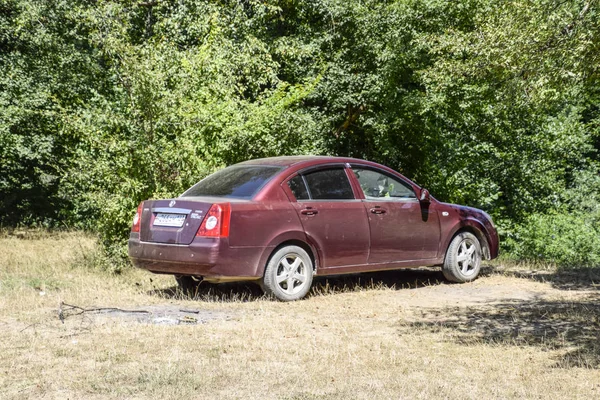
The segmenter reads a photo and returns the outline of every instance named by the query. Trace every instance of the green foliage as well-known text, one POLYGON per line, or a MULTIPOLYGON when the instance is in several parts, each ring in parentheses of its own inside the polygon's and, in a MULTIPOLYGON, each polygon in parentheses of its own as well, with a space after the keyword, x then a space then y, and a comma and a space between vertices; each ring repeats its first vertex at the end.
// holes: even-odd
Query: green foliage
POLYGON ((0 223, 7 224, 43 222, 52 223, 69 204, 58 195, 62 174, 70 167, 73 157, 73 138, 63 133, 66 118, 95 92, 103 89, 96 86, 96 76, 102 72, 89 56, 94 52, 87 41, 85 32, 69 10, 70 2, 41 2, 1 1, 0 6, 0 207, 3 211, 0 216, 0 223))
POLYGON ((600 265, 600 231, 597 223, 586 214, 557 214, 533 214, 527 217, 523 224, 517 226, 507 240, 507 247, 510 251, 512 256, 522 260, 545 260, 562 266, 571 267, 594 266, 600 265))
MULTIPOLYGON (((99 232, 110 254, 121 257, 134 208, 143 199, 175 196, 216 168, 251 158, 288 154, 333 154, 366 158, 394 167, 426 187, 439 199, 483 208, 493 216, 507 238, 526 237, 545 225, 551 242, 553 224, 564 231, 571 217, 585 220, 599 194, 596 163, 600 146, 600 85, 597 55, 600 50, 600 5, 598 1, 533 0, 431 0, 359 1, 321 0, 177 2, 0 0, 0 224, 65 224, 99 232)), ((559 249, 541 253, 533 237, 510 248, 523 257, 543 256, 558 260, 559 249)))
POLYGON ((568 267, 595 266, 600 265, 600 176, 598 168, 590 165, 587 169, 578 172, 574 175, 572 186, 563 191, 558 202, 563 205, 560 209, 544 214, 537 213, 529 215, 522 223, 513 228, 507 236, 506 247, 511 257, 524 260, 538 260, 545 261, 568 267))

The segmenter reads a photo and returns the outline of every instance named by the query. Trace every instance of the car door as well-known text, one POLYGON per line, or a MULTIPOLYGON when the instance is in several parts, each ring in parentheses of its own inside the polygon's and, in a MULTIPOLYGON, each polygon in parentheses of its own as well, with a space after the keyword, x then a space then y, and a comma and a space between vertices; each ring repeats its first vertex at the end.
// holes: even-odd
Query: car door
POLYGON ((331 268, 367 264, 370 238, 368 217, 361 201, 356 198, 349 180, 346 168, 342 165, 335 165, 301 172, 284 183, 296 199, 292 203, 297 212, 307 236, 311 242, 318 250, 321 256, 321 263, 320 268, 326 269, 331 268))
POLYGON ((368 216, 370 228, 370 255, 368 261, 371 264, 425 260, 436 258, 439 250, 440 230, 437 212, 428 205, 421 204, 418 200, 413 186, 398 177, 387 172, 369 166, 353 165, 352 170, 363 192, 365 198, 363 203, 368 216))

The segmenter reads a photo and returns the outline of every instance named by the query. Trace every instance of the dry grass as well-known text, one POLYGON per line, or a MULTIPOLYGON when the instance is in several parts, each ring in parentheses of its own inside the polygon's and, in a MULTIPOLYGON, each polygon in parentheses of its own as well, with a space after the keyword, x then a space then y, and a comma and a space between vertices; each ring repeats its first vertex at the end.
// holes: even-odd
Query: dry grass
POLYGON ((94 239, 75 232, 19 238, 0 234, 0 399, 43 398, 254 398, 313 399, 431 398, 600 398, 599 297, 594 281, 566 291, 551 270, 542 278, 535 274, 496 273, 497 268, 489 267, 484 277, 469 285, 449 285, 442 283, 438 271, 399 272, 320 280, 308 300, 292 303, 278 303, 263 298, 253 285, 202 286, 196 299, 190 299, 175 290, 172 277, 154 275, 131 269, 120 275, 110 275, 94 267, 96 247, 94 239), (63 324, 57 316, 60 301, 85 307, 118 307, 124 309, 176 310, 189 309, 200 310, 200 324, 157 325, 123 314, 67 313, 63 324))

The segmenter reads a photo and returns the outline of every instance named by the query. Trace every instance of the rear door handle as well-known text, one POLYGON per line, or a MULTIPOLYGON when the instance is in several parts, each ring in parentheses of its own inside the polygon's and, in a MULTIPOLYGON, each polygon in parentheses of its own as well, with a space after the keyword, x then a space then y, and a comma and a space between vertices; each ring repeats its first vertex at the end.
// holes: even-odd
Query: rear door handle
POLYGON ((370 209, 370 212, 374 214, 384 214, 388 211, 384 209, 383 209, 378 206, 375 207, 370 209))
POLYGON ((307 207, 306 209, 301 210, 301 214, 310 216, 318 214, 318 210, 312 209, 311 207, 307 207))

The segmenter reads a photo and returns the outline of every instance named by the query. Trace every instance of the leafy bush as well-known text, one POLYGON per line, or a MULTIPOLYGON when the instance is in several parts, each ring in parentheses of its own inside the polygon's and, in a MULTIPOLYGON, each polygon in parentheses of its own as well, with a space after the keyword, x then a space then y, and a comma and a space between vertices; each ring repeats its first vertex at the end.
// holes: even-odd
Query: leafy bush
POLYGON ((598 223, 590 214, 578 213, 553 213, 549 214, 532 214, 522 224, 518 225, 507 239, 507 249, 512 256, 522 260, 547 261, 561 266, 574 267, 596 266, 600 265, 600 231, 598 223))

